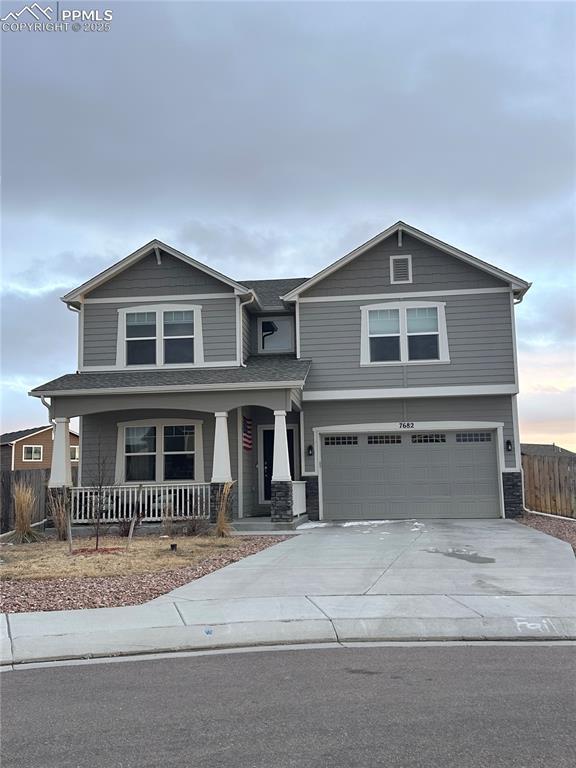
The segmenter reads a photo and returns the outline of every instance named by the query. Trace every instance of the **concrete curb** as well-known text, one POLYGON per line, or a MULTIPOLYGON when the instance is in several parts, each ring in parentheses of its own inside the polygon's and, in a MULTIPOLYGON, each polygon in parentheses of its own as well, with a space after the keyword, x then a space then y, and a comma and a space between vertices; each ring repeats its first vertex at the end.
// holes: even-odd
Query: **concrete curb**
POLYGON ((323 644, 328 643, 479 641, 559 641, 576 640, 576 617, 541 617, 407 618, 305 618, 241 621, 207 624, 166 624, 174 604, 165 604, 155 626, 144 626, 144 612, 131 618, 131 626, 115 627, 93 631, 78 631, 73 618, 66 629, 63 625, 59 633, 39 635, 33 631, 33 615, 20 615, 25 620, 11 632, 6 621, 1 624, 2 635, 0 664, 6 665, 177 652, 271 646, 323 644))

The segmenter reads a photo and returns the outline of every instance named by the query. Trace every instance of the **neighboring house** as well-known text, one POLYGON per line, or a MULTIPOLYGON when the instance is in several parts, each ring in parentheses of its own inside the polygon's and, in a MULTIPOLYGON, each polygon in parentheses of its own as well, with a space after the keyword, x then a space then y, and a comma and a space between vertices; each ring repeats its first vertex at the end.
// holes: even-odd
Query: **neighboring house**
POLYGON ((529 444, 525 443, 521 445, 521 454, 531 456, 553 457, 557 456, 570 457, 576 456, 576 453, 560 447, 555 444, 529 444))
MULTIPOLYGON (((49 469, 52 463, 53 445, 53 425, 30 428, 0 435, 1 467, 5 470, 16 470, 49 469)), ((70 431, 70 459, 73 465, 78 465, 79 459, 79 436, 74 432, 70 431)))
POLYGON ((33 389, 32 396, 50 398, 50 415, 57 427, 51 486, 69 484, 68 452, 64 443, 70 417, 81 417, 80 485, 90 487, 105 469, 107 482, 125 487, 125 498, 134 498, 135 489, 154 489, 179 507, 218 492, 223 482, 235 480, 234 516, 270 515, 273 521, 285 521, 305 510, 311 519, 456 518, 514 516, 522 510, 522 482, 516 401, 518 391, 514 310, 531 284, 400 222, 310 278, 271 280, 232 280, 156 239, 63 297, 63 301, 78 314, 79 370, 33 389), (196 496, 185 495, 185 487, 195 488, 196 496))

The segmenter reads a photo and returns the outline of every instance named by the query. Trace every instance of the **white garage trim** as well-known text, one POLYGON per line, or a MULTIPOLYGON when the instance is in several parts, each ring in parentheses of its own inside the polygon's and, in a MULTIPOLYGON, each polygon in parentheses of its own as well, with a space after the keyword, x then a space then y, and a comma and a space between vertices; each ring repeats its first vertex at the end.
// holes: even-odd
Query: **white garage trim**
POLYGON ((377 432, 388 432, 405 433, 441 430, 445 431, 474 430, 495 430, 497 434, 497 459, 500 517, 505 518, 502 476, 505 466, 503 429, 504 422, 450 421, 404 422, 395 422, 385 423, 353 424, 313 427, 316 471, 318 478, 319 504, 319 519, 324 520, 323 499, 322 461, 321 455, 322 443, 321 434, 356 432, 360 433, 377 432), (401 426, 403 423, 411 426, 401 426))

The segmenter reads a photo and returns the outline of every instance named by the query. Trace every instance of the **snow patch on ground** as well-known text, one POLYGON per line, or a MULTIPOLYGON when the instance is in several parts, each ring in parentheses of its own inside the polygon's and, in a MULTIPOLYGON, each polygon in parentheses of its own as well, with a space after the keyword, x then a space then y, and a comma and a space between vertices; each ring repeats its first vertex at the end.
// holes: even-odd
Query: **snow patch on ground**
POLYGON ((424 524, 414 519, 402 519, 400 520, 374 520, 366 521, 362 520, 341 522, 343 523, 333 522, 309 521, 299 526, 297 530, 302 530, 316 528, 323 528, 327 527, 342 528, 370 527, 370 528, 393 524, 405 524, 409 523, 412 525, 411 532, 424 532, 425 528, 424 524))

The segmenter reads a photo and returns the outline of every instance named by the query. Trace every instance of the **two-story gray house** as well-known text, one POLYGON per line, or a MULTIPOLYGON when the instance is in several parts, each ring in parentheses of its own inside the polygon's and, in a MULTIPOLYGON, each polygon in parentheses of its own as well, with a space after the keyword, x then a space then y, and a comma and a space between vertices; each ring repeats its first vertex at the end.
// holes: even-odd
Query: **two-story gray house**
POLYGON ((516 398, 518 392, 514 308, 531 285, 400 221, 312 277, 274 280, 234 280, 155 239, 62 298, 78 318, 78 370, 34 389, 31 394, 43 399, 56 426, 51 487, 70 486, 69 418, 80 417, 80 488, 74 490, 75 517, 90 519, 91 487, 109 486, 109 519, 126 514, 138 498, 146 519, 154 519, 169 509, 178 514, 207 514, 224 482, 235 480, 234 517, 270 516, 272 523, 305 514, 319 520, 496 517, 517 515, 522 509, 522 482, 516 398))

